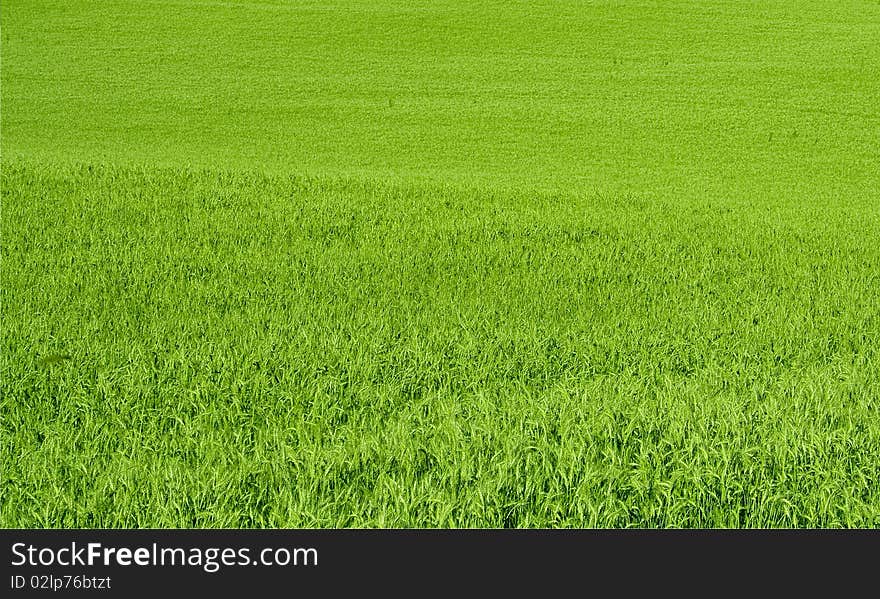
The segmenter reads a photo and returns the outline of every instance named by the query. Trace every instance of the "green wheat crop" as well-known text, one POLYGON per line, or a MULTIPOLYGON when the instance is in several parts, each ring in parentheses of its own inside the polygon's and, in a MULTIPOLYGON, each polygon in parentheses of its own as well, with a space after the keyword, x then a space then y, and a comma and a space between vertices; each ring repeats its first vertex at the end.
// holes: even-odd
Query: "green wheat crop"
POLYGON ((7 527, 749 527, 880 526, 880 16, 880 4, 865 2, 399 2, 3 1, 2 12, 2 288, 0 525, 7 527))

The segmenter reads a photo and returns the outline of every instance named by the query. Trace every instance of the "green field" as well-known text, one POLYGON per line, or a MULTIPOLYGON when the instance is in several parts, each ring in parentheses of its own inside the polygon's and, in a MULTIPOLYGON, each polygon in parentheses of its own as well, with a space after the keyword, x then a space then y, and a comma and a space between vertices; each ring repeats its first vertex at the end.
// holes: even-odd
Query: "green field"
POLYGON ((475 2, 87 1, 4 0, 0 11, 0 147, 2 151, 1 527, 624 527, 880 526, 880 26, 880 3, 865 1, 475 2))

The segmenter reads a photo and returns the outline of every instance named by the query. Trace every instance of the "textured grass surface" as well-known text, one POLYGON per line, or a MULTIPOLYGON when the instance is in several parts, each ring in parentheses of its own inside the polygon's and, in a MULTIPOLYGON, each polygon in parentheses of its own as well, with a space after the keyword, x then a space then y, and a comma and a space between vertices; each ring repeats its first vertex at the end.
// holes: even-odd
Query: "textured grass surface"
POLYGON ((880 4, 865 2, 478 3, 102 2, 6 0, 2 7, 2 136, 1 526, 880 526, 880 186, 876 158, 880 153, 880 4))
POLYGON ((49 172, 36 166, 4 168, 3 402, 5 438, 2 520, 5 524, 102 526, 595 525, 880 525, 880 385, 878 381, 880 211, 664 204, 629 198, 494 195, 490 190, 408 188, 379 183, 250 177, 181 171, 105 169, 49 172))

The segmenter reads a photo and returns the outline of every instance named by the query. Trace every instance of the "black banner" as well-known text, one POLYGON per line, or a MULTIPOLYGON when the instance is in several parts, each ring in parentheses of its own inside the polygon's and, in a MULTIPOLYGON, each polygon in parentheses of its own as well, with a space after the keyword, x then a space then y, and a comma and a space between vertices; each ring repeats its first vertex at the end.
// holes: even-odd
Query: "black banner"
POLYGON ((3 584, 5 597, 66 594, 97 596, 127 596, 163 593, 237 595, 253 592, 333 596, 350 592, 404 596, 441 592, 465 595, 506 592, 521 595, 570 594, 572 588, 590 596, 610 587, 624 593, 694 590, 710 593, 737 588, 741 591, 791 590, 796 587, 839 593, 847 588, 876 590, 880 535, 878 531, 748 531, 444 530, 4 530, 0 532, 4 547, 3 584))

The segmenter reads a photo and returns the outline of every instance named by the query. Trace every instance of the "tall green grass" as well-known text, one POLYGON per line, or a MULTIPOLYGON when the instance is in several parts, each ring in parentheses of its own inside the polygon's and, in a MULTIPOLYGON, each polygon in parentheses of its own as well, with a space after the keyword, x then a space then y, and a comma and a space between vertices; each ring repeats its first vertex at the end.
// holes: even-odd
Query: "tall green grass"
POLYGON ((0 401, 0 526, 880 526, 880 44, 880 3, 855 0, 696 1, 226 0, 3 0, 0 10, 0 130, 2 217, 0 401))
POLYGON ((269 176, 241 171, 63 165, 6 160, 2 172, 2 473, 0 526, 321 526, 880 526, 880 203, 839 201, 835 203, 668 201, 647 195, 503 192, 492 186, 393 183, 386 179, 269 176))

